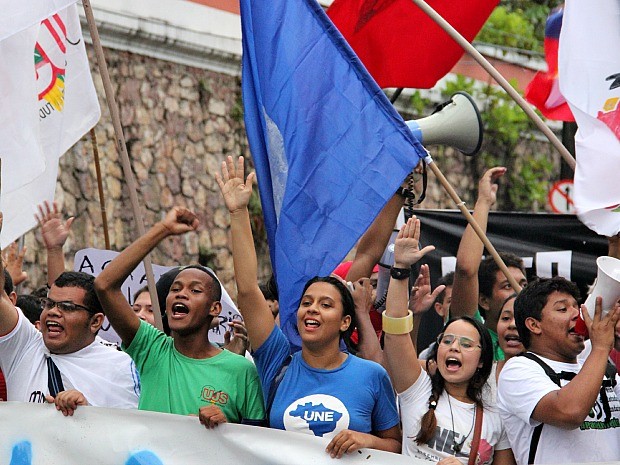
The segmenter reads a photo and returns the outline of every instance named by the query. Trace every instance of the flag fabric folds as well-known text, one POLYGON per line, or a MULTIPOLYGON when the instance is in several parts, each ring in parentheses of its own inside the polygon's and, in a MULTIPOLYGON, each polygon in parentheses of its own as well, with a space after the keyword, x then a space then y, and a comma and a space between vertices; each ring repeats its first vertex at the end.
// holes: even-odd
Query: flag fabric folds
POLYGON ((45 19, 75 3, 77 0, 31 0, 19 2, 6 0, 2 3, 2 15, 0 15, 0 41, 1 41, 31 26, 38 24, 45 19))
MULTIPOLYGON (((464 50, 416 5, 410 0, 335 0, 328 10, 328 15, 352 47, 380 87, 433 88, 439 79, 446 75, 463 55, 464 50)), ((480 30, 497 4, 499 0, 427 0, 428 4, 445 19, 470 42, 480 30)))
POLYGON ((0 208, 4 214, 4 222, 0 241, 3 247, 36 225, 33 215, 37 204, 54 198, 59 158, 99 120, 100 108, 91 75, 83 39, 76 4, 72 5, 0 41, 0 99, 3 103, 0 109, 0 155, 2 159, 2 192, 0 198, 0 208))
POLYGON ((545 57, 548 68, 547 72, 538 72, 529 84, 525 91, 525 96, 526 100, 538 108, 541 113, 548 119, 564 121, 575 121, 569 106, 559 89, 558 68, 558 53, 560 32, 562 27, 563 7, 558 7, 551 12, 546 22, 544 43, 545 57))
POLYGON ((266 9, 261 1, 241 0, 241 14, 243 39, 242 82, 246 130, 256 170, 272 262, 279 288, 281 322, 290 340, 299 342, 294 317, 305 282, 311 277, 329 275, 353 246, 406 176, 426 153, 315 0, 273 0, 266 9))
POLYGON ((616 235, 620 230, 620 193, 618 189, 618 176, 620 168, 620 47, 620 3, 616 0, 592 0, 588 2, 577 0, 566 0, 564 17, 560 40, 559 58, 560 90, 568 102, 575 117, 578 127, 575 139, 577 165, 574 178, 575 184, 574 201, 580 220, 597 233, 607 236, 616 235))

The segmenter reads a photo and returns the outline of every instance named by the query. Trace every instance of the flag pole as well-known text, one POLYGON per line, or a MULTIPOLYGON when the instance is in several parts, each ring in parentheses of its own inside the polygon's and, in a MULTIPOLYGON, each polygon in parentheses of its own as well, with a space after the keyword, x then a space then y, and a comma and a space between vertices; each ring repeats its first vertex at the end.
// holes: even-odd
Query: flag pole
POLYGON ((506 265, 495 248, 490 241, 482 229, 461 199, 445 177, 434 161, 430 161, 428 164, 429 169, 433 172, 438 179, 445 190, 455 203, 468 222, 493 258, 495 262, 503 273, 516 293, 521 291, 521 287, 509 271, 506 265))
POLYGON ((106 210, 104 193, 103 189, 99 155, 95 128, 93 127, 90 131, 91 142, 93 147, 95 165, 99 197, 102 220, 105 246, 106 250, 110 250, 110 243, 107 219, 107 212, 106 210))
POLYGON ((477 61, 479 65, 493 77, 496 81, 523 110, 533 121, 539 130, 547 137, 550 142, 558 151, 565 161, 574 172, 576 163, 574 158, 557 137, 528 104, 510 84, 461 34, 430 6, 423 0, 411 0, 421 9, 467 52, 477 61))
MULTIPOLYGON (((116 137, 116 147, 120 156, 124 175, 127 185, 138 235, 142 237, 145 233, 144 223, 137 194, 137 189, 128 154, 117 105, 102 46, 89 0, 82 0, 83 6, 99 68, 116 137)), ((150 257, 148 254, 143 260, 153 311, 155 325, 158 329, 163 331, 162 318, 156 291, 154 275, 150 257)))

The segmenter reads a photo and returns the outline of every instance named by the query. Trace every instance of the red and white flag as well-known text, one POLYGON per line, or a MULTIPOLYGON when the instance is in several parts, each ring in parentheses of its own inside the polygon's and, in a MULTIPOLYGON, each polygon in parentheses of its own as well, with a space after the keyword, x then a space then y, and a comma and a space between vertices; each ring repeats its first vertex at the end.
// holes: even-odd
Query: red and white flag
MULTIPOLYGON (((23 9, 19 5, 6 13, 7 17, 22 18, 11 35, 2 21, 4 39, 0 41, 0 154, 2 160, 2 190, 0 198, 0 208, 4 214, 4 223, 0 239, 0 245, 5 246, 36 225, 33 215, 37 204, 54 198, 59 158, 99 120, 100 110, 88 63, 76 5, 72 2, 63 1, 71 5, 47 17, 33 14, 27 22, 19 13, 23 9)), ((57 6, 63 2, 57 0, 47 3, 57 6)), ((44 8, 46 15, 50 11, 44 8)))
POLYGON ((612 236, 620 232, 620 20, 620 2, 616 0, 566 0, 560 40, 559 63, 560 89, 570 106, 579 128, 575 137, 577 165, 574 179, 575 183, 574 202, 579 217, 584 224, 601 235, 612 236))

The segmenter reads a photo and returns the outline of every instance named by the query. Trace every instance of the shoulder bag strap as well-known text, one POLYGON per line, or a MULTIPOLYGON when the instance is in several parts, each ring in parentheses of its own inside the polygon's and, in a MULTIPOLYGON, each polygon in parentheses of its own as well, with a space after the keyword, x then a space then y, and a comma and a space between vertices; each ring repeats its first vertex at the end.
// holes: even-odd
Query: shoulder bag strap
POLYGON ((475 410, 475 419, 474 434, 471 447, 469 456, 468 465, 475 465, 476 463, 481 435, 482 422, 483 418, 483 409, 476 405, 475 410))

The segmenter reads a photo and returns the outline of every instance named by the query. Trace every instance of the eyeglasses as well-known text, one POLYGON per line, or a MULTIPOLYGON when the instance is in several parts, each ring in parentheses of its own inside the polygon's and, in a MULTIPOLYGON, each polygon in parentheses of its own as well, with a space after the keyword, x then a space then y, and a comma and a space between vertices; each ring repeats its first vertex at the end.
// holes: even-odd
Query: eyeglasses
POLYGON ((40 302, 44 310, 50 310, 55 307, 64 312, 74 312, 78 310, 84 310, 90 313, 94 313, 92 310, 85 306, 68 301, 63 301, 57 302, 51 299, 47 298, 42 298, 40 302))
POLYGON ((459 336, 452 334, 443 334, 443 333, 438 336, 437 341, 438 345, 442 345, 446 347, 451 347, 456 339, 462 351, 473 351, 482 347, 473 340, 464 336, 459 336))

